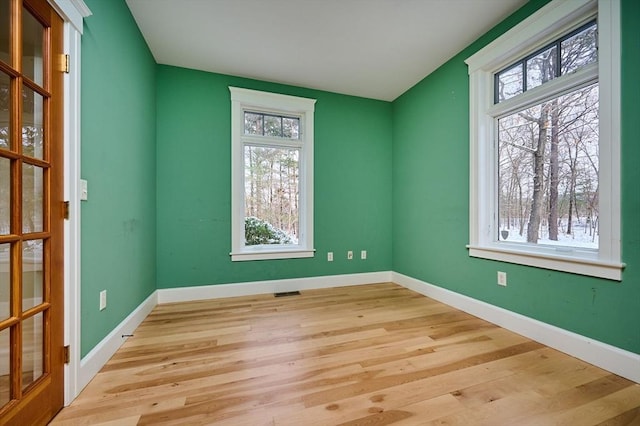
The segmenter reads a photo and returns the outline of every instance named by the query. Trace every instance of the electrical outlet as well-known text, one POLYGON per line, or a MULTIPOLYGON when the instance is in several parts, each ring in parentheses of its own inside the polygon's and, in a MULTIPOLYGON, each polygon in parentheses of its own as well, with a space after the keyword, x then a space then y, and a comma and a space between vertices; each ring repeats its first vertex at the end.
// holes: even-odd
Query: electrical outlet
POLYGON ((361 253, 361 258, 362 260, 366 260, 367 258, 367 252, 366 250, 362 250, 361 253))
POLYGON ((497 274, 497 284, 501 286, 507 286, 507 274, 506 272, 498 271, 497 274))
POLYGON ((100 293, 100 301, 99 308, 101 311, 105 309, 106 309, 107 303, 107 292, 106 290, 102 290, 100 293))
POLYGON ((334 260, 333 257, 333 252, 328 252, 327 255, 327 261, 332 262, 334 260))
POLYGON ((348 251, 347 254, 347 258, 348 260, 352 260, 353 258, 353 251, 348 251))

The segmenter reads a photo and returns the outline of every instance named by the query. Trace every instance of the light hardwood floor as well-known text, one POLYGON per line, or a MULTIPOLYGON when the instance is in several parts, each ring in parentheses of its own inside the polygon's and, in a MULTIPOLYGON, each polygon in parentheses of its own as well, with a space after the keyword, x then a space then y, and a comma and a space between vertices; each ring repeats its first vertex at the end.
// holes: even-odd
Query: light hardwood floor
POLYGON ((141 325, 74 402, 55 418, 52 425, 296 425, 587 425, 640 425, 640 385, 632 382, 394 284, 371 285, 307 291, 298 296, 277 298, 267 295, 159 305, 141 325))

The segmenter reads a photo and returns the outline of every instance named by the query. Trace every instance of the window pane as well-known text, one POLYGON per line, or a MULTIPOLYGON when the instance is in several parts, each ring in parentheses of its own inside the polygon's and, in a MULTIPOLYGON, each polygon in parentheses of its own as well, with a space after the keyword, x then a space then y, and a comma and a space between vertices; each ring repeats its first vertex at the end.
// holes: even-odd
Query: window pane
POLYGON ((245 118, 245 124, 244 128, 245 130, 245 134, 258 135, 264 135, 263 126, 263 115, 261 114, 245 112, 244 116, 245 118))
POLYGON ((300 139, 299 130, 299 118, 283 117, 283 136, 287 138, 294 139, 300 139))
POLYGON ((11 183, 10 174, 10 159, 0 157, 0 235, 5 235, 10 234, 10 219, 11 215, 10 206, 11 205, 10 200, 11 183))
POLYGON ((550 100, 525 110, 520 111, 498 120, 499 180, 499 234, 496 239, 505 241, 536 243, 598 249, 598 153, 598 85, 596 84, 550 100))
POLYGON ((10 329, 8 328, 0 331, 0 348, 5 349, 0 352, 0 409, 11 400, 10 389, 11 384, 10 379, 10 353, 8 349, 11 347, 10 342, 10 329))
MULTIPOLYGON (((6 63, 10 64, 10 0, 0 0, 0 60, 6 63)), ((2 405, 0 402, 0 407, 2 405)))
POLYGON ((0 71, 0 149, 9 149, 10 145, 10 77, 6 74, 0 71))
POLYGON ((0 244, 0 321, 4 320, 9 317, 10 313, 10 267, 11 263, 10 252, 10 244, 0 244))
POLYGON ((264 134, 268 136, 272 136, 281 137, 283 136, 282 131, 282 117, 278 116, 268 115, 264 115, 264 134))
POLYGON ((22 389, 24 389, 43 375, 43 354, 44 342, 43 338, 44 322, 43 324, 44 316, 42 312, 27 319, 22 322, 23 329, 22 351, 22 389))
POLYGON ((539 86, 556 77, 557 47, 554 46, 527 60, 526 64, 527 68, 527 90, 539 86))
POLYGON ((298 244, 299 234, 299 149, 251 146, 245 146, 244 150, 245 168, 245 245, 274 244, 298 244))
POLYGON ((561 44, 562 74, 566 74, 577 70, 589 64, 597 61, 597 27, 595 24, 565 40, 561 44))
POLYGON ((22 134, 23 154, 43 160, 44 123, 43 104, 43 96, 37 93, 25 86, 23 89, 23 119, 22 134))
POLYGON ((43 83, 43 53, 44 29, 40 22, 35 19, 28 10, 23 9, 22 15, 23 17, 23 53, 22 57, 23 65, 23 74, 41 86, 43 83))
POLYGON ((281 137, 291 139, 300 139, 300 119, 296 117, 287 117, 278 115, 249 112, 244 112, 244 133, 250 135, 262 135, 274 137, 281 137))
POLYGON ((43 168, 27 164, 23 164, 22 171, 22 208, 23 232, 26 233, 43 231, 43 187, 44 183, 43 174, 43 168))
POLYGON ((22 274, 22 310, 25 311, 42 303, 43 301, 43 289, 44 285, 43 274, 43 240, 23 241, 22 254, 23 269, 22 274))
POLYGON ((495 104, 513 97, 523 92, 523 67, 521 63, 511 68, 503 71, 496 75, 496 82, 497 90, 495 104))

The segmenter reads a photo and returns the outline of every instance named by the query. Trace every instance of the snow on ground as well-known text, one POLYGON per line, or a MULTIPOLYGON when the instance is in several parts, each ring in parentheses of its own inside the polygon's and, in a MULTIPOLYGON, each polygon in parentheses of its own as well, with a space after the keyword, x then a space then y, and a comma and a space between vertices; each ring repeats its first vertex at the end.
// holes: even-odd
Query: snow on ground
MULTIPOLYGON (((540 232, 540 237, 537 244, 539 244, 568 247, 598 249, 598 234, 591 231, 591 236, 588 227, 579 225, 574 227, 572 235, 561 232, 558 233, 558 241, 549 240, 548 235, 548 230, 545 229, 540 232)), ((499 241, 516 242, 526 243, 526 228, 525 226, 522 237, 519 233, 519 229, 515 228, 510 229, 508 237, 504 240, 500 234, 499 241)))

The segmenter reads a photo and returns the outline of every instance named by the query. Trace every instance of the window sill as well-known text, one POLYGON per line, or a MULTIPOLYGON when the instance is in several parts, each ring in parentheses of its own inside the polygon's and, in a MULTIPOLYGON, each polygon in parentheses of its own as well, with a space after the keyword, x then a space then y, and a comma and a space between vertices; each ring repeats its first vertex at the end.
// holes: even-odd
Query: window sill
POLYGON ((315 249, 304 249, 299 247, 287 248, 279 247, 275 248, 260 246, 261 247, 248 248, 239 252, 231 252, 230 255, 232 261, 244 261, 267 260, 306 258, 314 257, 315 253, 315 249))
POLYGON ((602 261, 595 258, 590 258, 586 256, 576 256, 557 254, 552 254, 548 252, 534 252, 510 247, 482 246, 476 246, 468 245, 469 256, 474 257, 530 266, 540 268, 560 271, 618 281, 622 281, 622 270, 626 267, 624 263, 602 261))

